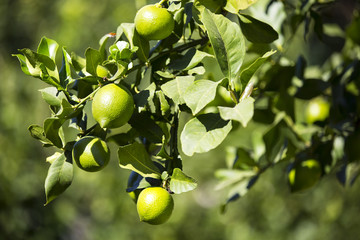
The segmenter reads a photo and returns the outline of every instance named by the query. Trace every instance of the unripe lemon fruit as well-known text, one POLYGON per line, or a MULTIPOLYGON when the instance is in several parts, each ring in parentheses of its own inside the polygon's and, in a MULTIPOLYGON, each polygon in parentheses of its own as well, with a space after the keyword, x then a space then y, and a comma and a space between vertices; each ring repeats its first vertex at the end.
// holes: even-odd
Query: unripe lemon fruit
POLYGON ((148 40, 161 40, 169 36, 172 32, 174 28, 174 21, 172 15, 165 8, 161 8, 161 6, 153 5, 146 5, 139 10, 136 15, 134 21, 136 30, 139 34, 139 35, 148 40))
POLYGON ((302 161, 302 162, 294 166, 290 171, 288 175, 288 178, 291 191, 294 192, 302 191, 310 188, 316 184, 319 181, 321 177, 321 167, 319 162, 313 159, 309 159, 309 160, 302 161))
POLYGON ((106 142, 96 137, 88 136, 82 138, 78 141, 74 145, 72 153, 73 159, 80 168, 86 171, 91 172, 95 172, 100 170, 104 168, 108 164, 110 157, 110 152, 106 143, 106 142))
POLYGON ((329 115, 330 109, 330 104, 322 98, 316 98, 312 100, 311 100, 307 106, 306 111, 306 119, 307 123, 311 124, 317 121, 323 121, 327 119, 329 115))
POLYGON ((127 123, 131 117, 134 110, 134 102, 133 98, 131 94, 128 90, 121 86, 116 84, 111 83, 100 88, 93 98, 92 107, 92 114, 95 120, 99 123, 102 128, 115 128, 120 127, 127 123))
POLYGON ((159 187, 150 187, 143 190, 139 195, 137 201, 137 209, 140 221, 146 222, 150 224, 157 225, 164 223, 169 219, 172 213, 174 206, 173 198, 168 192, 168 191, 163 188, 159 187))

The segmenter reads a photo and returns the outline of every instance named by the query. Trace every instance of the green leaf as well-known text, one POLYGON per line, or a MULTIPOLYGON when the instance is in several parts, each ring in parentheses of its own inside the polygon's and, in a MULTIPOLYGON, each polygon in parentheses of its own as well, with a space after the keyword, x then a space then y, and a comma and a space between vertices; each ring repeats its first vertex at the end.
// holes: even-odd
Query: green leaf
POLYGON ((215 148, 223 141, 230 131, 232 127, 231 121, 226 121, 221 118, 219 114, 209 113, 208 114, 204 114, 192 119, 186 123, 180 137, 183 152, 187 155, 191 156, 195 153, 200 153, 207 152, 215 148))
POLYGON ((66 97, 63 93, 58 91, 57 88, 53 87, 50 87, 42 89, 39 90, 41 93, 43 99, 51 106, 55 106, 60 107, 62 99, 66 97))
POLYGON ((60 83, 57 68, 54 61, 49 57, 45 55, 34 52, 29 49, 22 49, 18 50, 25 56, 20 58, 19 55, 15 55, 19 59, 22 69, 26 74, 39 78, 46 83, 56 87, 59 89, 63 89, 60 83))
POLYGON ((60 84, 59 79, 54 77, 49 74, 48 69, 44 66, 46 65, 40 64, 39 66, 40 72, 41 70, 40 76, 41 80, 50 85, 54 86, 59 90, 64 90, 64 87, 60 84))
POLYGON ((162 116, 166 117, 166 119, 169 115, 171 110, 171 107, 164 94, 163 91, 156 91, 155 93, 157 97, 159 100, 160 109, 162 116))
POLYGON ((46 203, 45 205, 49 204, 52 201, 65 191, 71 184, 73 179, 73 165, 67 161, 66 160, 65 154, 61 154, 51 165, 48 172, 45 182, 46 203))
POLYGON ((208 80, 198 80, 194 82, 193 83, 193 84, 188 87, 183 97, 185 102, 187 106, 189 106, 192 111, 193 115, 195 115, 201 111, 205 106, 215 99, 217 89, 219 82, 215 82, 208 80))
POLYGON ((96 71, 97 67, 101 62, 101 55, 99 51, 91 48, 87 48, 85 52, 86 64, 86 71, 92 75, 95 76, 97 76, 96 71))
POLYGON ((63 98, 61 102, 60 110, 56 113, 56 116, 60 119, 70 119, 77 116, 77 115, 81 113, 83 106, 84 105, 78 106, 80 107, 75 108, 68 102, 66 98, 63 98))
POLYGON ((142 38, 140 36, 135 30, 135 24, 133 23, 123 23, 119 26, 122 28, 122 32, 124 33, 130 44, 131 48, 138 47, 137 54, 138 58, 143 62, 147 62, 150 50, 150 47, 149 42, 142 38))
POLYGON ((14 54, 11 56, 17 57, 20 63, 20 66, 22 70, 26 75, 33 76, 37 77, 40 76, 40 71, 33 68, 27 60, 25 56, 21 54, 14 54), (36 70, 36 73, 32 71, 36 70))
POLYGON ((73 52, 71 54, 71 61, 72 65, 77 73, 79 73, 79 72, 84 70, 86 67, 86 59, 81 57, 77 55, 73 52))
POLYGON ((234 88, 235 80, 236 80, 245 55, 245 41, 240 29, 239 26, 222 15, 213 14, 209 10, 205 9, 202 16, 202 21, 208 33, 209 38, 213 48, 218 63, 223 73, 230 81, 234 88))
POLYGON ((243 10, 247 8, 257 2, 257 0, 227 0, 227 3, 224 9, 234 14, 236 14, 241 10, 243 10))
POLYGON ((189 70, 195 67, 200 63, 202 62, 204 58, 209 57, 213 58, 214 56, 205 52, 198 50, 194 48, 192 48, 186 52, 184 56, 180 58, 176 58, 173 62, 170 63, 170 67, 176 70, 189 70))
MULTIPOLYGON (((154 83, 149 84, 146 88, 142 90, 134 96, 135 105, 139 108, 142 109, 153 99, 155 92, 156 88, 156 84, 154 83)), ((146 78, 141 79, 145 82, 146 82, 146 78)))
POLYGON ((63 156, 63 153, 57 152, 54 153, 54 154, 46 158, 46 162, 50 163, 50 164, 54 163, 54 161, 58 159, 62 154, 63 156))
POLYGON ((46 138, 44 131, 44 130, 41 126, 37 125, 33 124, 35 125, 30 125, 28 128, 29 131, 31 136, 36 139, 40 141, 44 144, 49 145, 49 144, 52 145, 51 141, 50 140, 46 138))
POLYGON ((228 187, 234 184, 236 184, 240 182, 247 181, 252 177, 253 177, 257 174, 255 172, 250 170, 246 171, 233 169, 220 169, 215 172, 215 176, 220 180, 219 184, 215 187, 215 190, 220 190, 224 188, 228 187))
MULTIPOLYGON (((243 197, 256 182, 258 178, 258 176, 254 174, 256 173, 251 174, 251 172, 245 171, 240 171, 244 173, 239 172, 237 178, 238 176, 238 181, 233 182, 230 186, 229 192, 226 201, 221 207, 221 211, 223 212, 227 209, 226 208, 229 203, 234 201, 241 197, 243 197), (242 175, 244 176, 239 176, 242 175)), ((221 186, 220 184, 226 184, 225 182, 225 178, 218 186, 218 187, 222 187, 221 186)), ((232 181, 230 178, 228 181, 232 181)))
POLYGON ((268 24, 261 21, 250 16, 245 14, 238 14, 239 18, 240 25, 242 32, 247 39, 251 42, 256 43, 270 43, 278 39, 278 33, 269 25, 268 24))
POLYGON ((161 143, 162 141, 162 137, 164 134, 162 130, 151 117, 151 115, 147 112, 136 113, 134 112, 130 120, 129 119, 129 124, 138 131, 140 135, 150 140, 151 142, 156 143, 161 143))
POLYGON ((175 168, 171 177, 170 186, 170 190, 176 194, 178 194, 186 192, 193 190, 197 187, 197 181, 192 178, 184 174, 179 168, 175 168))
POLYGON ((265 144, 266 151, 265 152, 265 156, 269 162, 277 162, 284 159, 288 159, 292 158, 296 154, 292 151, 295 149, 299 150, 304 148, 304 144, 293 129, 287 124, 285 120, 281 120, 271 127, 263 136, 263 140, 265 144))
POLYGON ((257 165, 253 158, 247 150, 240 148, 236 150, 236 159, 233 164, 232 167, 233 169, 248 170, 253 169, 253 167, 257 166, 257 165))
POLYGON ((196 77, 190 76, 179 76, 174 79, 160 86, 165 95, 170 98, 177 104, 181 104, 185 103, 183 97, 188 87, 194 82, 195 78, 196 77))
POLYGON ((71 55, 67 52, 65 48, 62 48, 63 53, 62 66, 60 70, 59 75, 60 81, 63 86, 65 86, 69 83, 72 82, 71 69, 71 55))
POLYGON ((64 139, 63 133, 61 127, 65 120, 54 117, 49 117, 51 118, 47 118, 44 122, 44 131, 46 138, 50 140, 56 147, 61 148, 63 147, 64 139))
POLYGON ((109 39, 113 37, 111 34, 105 34, 99 41, 99 52, 101 56, 102 59, 106 59, 107 57, 106 45, 109 39))
MULTIPOLYGON (((51 71, 56 71, 56 67, 55 63, 51 58, 46 55, 41 54, 25 48, 25 49, 18 50, 29 60, 29 61, 31 65, 35 68, 41 66, 39 65, 44 65, 45 67, 51 71)), ((58 77, 54 75, 52 75, 55 77, 58 77)))
POLYGON ((360 173, 360 163, 358 162, 353 162, 345 164, 344 165, 340 167, 342 168, 337 172, 337 177, 340 183, 345 187, 349 187, 353 185, 355 181, 358 177, 360 173))
POLYGON ((44 37, 41 40, 37 50, 37 53, 45 55, 52 59, 55 63, 56 59, 56 56, 59 46, 57 42, 51 39, 44 37))
POLYGON ((258 58, 247 67, 243 70, 242 70, 240 74, 240 78, 241 86, 246 86, 252 77, 255 73, 269 57, 273 55, 273 54, 277 52, 274 50, 272 50, 266 53, 262 56, 258 58))
POLYGON ((252 118, 254 113, 254 99, 250 97, 249 97, 247 98, 246 98, 240 102, 234 107, 233 108, 229 107, 219 107, 218 106, 221 117, 225 120, 234 120, 238 121, 243 125, 241 126, 246 127, 248 123, 252 118))
POLYGON ((132 144, 124 146, 120 146, 118 150, 118 155, 120 167, 131 170, 139 174, 144 177, 149 177, 157 179, 160 179, 161 174, 159 172, 158 168, 154 164, 151 159, 148 153, 143 145, 137 142, 135 142, 132 144))

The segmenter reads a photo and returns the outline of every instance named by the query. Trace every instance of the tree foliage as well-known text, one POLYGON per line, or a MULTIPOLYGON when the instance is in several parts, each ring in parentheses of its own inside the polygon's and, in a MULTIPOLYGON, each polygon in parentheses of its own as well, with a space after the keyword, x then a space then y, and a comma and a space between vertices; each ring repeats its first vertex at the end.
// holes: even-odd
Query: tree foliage
POLYGON ((43 37, 36 51, 29 49, 20 49, 17 57, 23 72, 46 83, 50 86, 40 90, 44 100, 50 107, 52 114, 40 125, 30 125, 29 133, 46 147, 54 147, 57 151, 53 154, 45 184, 47 204, 61 194, 71 185, 74 165, 71 154, 75 140, 85 136, 96 136, 119 145, 117 153, 120 167, 134 172, 137 177, 128 188, 130 192, 150 186, 164 186, 172 193, 178 194, 196 189, 197 181, 183 171, 182 157, 208 152, 217 147, 233 134, 241 135, 244 139, 228 144, 227 169, 213 169, 219 181, 217 189, 229 188, 223 207, 247 193, 265 171, 277 164, 286 162, 290 170, 302 162, 311 159, 318 161, 321 167, 321 176, 335 173, 340 183, 345 186, 352 185, 359 173, 359 155, 356 149, 360 134, 359 118, 360 56, 358 25, 359 15, 355 16, 349 26, 335 26, 326 22, 324 13, 340 4, 332 1, 269 1, 267 5, 252 4, 257 1, 236 1, 176 0, 160 2, 174 17, 175 27, 171 35, 160 41, 147 41, 137 33, 133 23, 122 23, 114 33, 108 33, 100 39, 98 49, 88 47, 82 57, 59 45, 55 40, 43 37), (118 129, 103 129, 94 122, 88 107, 98 88, 110 83, 117 83, 129 89, 133 96, 136 109, 127 125, 118 129), (332 50, 326 55, 319 49, 319 59, 309 59, 306 52, 298 54, 290 51, 294 36, 300 34, 308 42, 322 41, 332 50), (320 98, 330 105, 329 115, 313 123, 306 122, 305 112, 309 103, 320 98), (108 76, 100 76, 97 70, 100 65, 108 71, 108 76), (78 133, 75 138, 66 134, 69 127, 78 133), (57 62, 59 51, 63 54, 61 64, 57 62), (212 69, 207 65, 216 62, 216 68, 212 69), (342 47, 332 49, 334 43, 342 47))

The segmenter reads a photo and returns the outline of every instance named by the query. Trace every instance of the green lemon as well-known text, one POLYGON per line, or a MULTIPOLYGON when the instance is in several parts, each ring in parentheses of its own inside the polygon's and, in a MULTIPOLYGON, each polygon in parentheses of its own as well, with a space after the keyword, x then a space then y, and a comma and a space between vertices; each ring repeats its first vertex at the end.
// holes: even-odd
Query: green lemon
POLYGON ((136 15, 134 21, 136 30, 139 34, 139 35, 148 40, 161 40, 169 36, 172 32, 174 28, 174 21, 172 15, 165 8, 161 8, 161 6, 153 5, 146 5, 139 10, 136 15))
POLYGON ((288 177, 290 188, 292 192, 297 192, 302 191, 308 189, 312 187, 320 180, 321 176, 321 167, 319 162, 313 159, 309 159, 301 162, 293 167, 290 171, 288 175, 288 177))
POLYGON ((104 141, 99 138, 90 136, 87 136, 82 138, 78 141, 74 145, 72 153, 73 159, 80 168, 86 171, 91 172, 95 172, 100 170, 104 168, 108 164, 110 157, 110 152, 107 145, 105 141, 104 141))
POLYGON ((134 102, 133 98, 131 94, 128 90, 121 86, 116 84, 111 83, 102 87, 95 95, 92 102, 92 113, 95 120, 99 123, 102 128, 116 128, 122 126, 128 122, 131 117, 134 110, 134 102))
POLYGON ((108 68, 103 67, 105 66, 98 65, 96 69, 96 72, 97 76, 101 77, 102 78, 107 77, 109 73, 107 69, 108 68))
POLYGON ((311 100, 308 105, 307 105, 305 114, 307 123, 311 124, 318 121, 323 121, 327 119, 329 115, 330 110, 330 106, 329 103, 322 98, 316 98, 312 100, 311 100))
POLYGON ((172 213, 174 206, 173 198, 168 192, 168 191, 163 188, 159 187, 150 187, 145 189, 139 194, 137 202, 137 209, 140 221, 146 222, 150 224, 156 225, 164 223, 169 219, 172 213))

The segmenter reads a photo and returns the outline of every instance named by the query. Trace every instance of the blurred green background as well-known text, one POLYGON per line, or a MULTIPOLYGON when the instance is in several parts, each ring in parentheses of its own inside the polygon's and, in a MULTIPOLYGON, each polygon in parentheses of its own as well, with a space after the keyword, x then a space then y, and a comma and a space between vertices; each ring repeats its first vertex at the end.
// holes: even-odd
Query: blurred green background
MULTIPOLYGON (((165 225, 153 226, 139 222, 135 205, 125 192, 127 179, 129 172, 119 168, 114 154, 109 166, 99 173, 84 173, 75 168, 75 176, 72 186, 56 200, 45 207, 44 182, 49 164, 45 162, 45 158, 53 153, 54 149, 44 149, 39 142, 31 138, 27 130, 30 124, 42 124, 43 119, 50 115, 50 111, 37 90, 46 87, 45 84, 22 73, 17 60, 10 54, 17 53, 17 49, 28 48, 35 49, 42 36, 54 39, 69 50, 82 55, 88 46, 98 48, 98 41, 104 34, 115 31, 118 25, 123 22, 132 22, 137 9, 151 1, 99 0, 2 0, 0 4, 0 189, 0 239, 62 239, 66 240, 129 239, 227 239, 231 240, 246 239, 254 240, 259 239, 290 239, 297 240, 320 239, 357 239, 360 234, 359 220, 360 206, 360 181, 356 182, 351 188, 345 189, 338 184, 334 176, 327 176, 312 190, 303 194, 290 194, 286 182, 286 166, 280 164, 265 173, 247 195, 235 202, 230 204, 225 214, 220 214, 219 208, 227 193, 213 190, 217 182, 214 176, 214 169, 226 166, 223 146, 211 152, 184 159, 185 172, 199 181, 198 188, 192 192, 174 196, 175 206, 172 218, 165 225)), ((112 150, 116 153, 116 147, 111 145, 112 150)))

